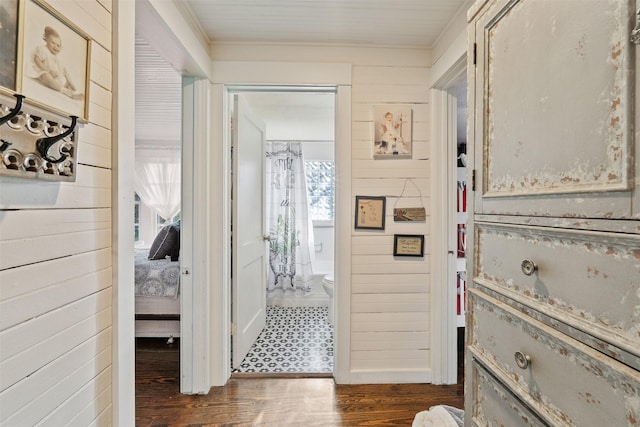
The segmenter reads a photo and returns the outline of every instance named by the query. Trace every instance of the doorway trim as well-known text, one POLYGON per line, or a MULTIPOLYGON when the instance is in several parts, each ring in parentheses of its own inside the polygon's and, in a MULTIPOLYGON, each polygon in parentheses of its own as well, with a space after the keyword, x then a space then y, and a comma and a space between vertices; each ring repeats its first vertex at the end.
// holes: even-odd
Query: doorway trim
POLYGON ((219 254, 213 258, 210 309, 212 329, 211 358, 213 365, 211 369, 213 386, 223 386, 231 376, 230 355, 230 333, 231 329, 230 298, 231 219, 230 214, 231 194, 230 189, 231 164, 230 160, 231 138, 228 95, 231 88, 255 86, 266 87, 303 87, 310 92, 317 88, 335 87, 336 93, 335 131, 336 181, 336 214, 334 236, 350 236, 335 240, 334 271, 337 295, 334 337, 334 378, 339 382, 348 382, 350 345, 350 269, 349 256, 343 256, 351 253, 350 225, 351 218, 351 64, 213 61, 214 84, 212 102, 212 148, 210 157, 212 186, 211 200, 212 254, 219 254))
POLYGON ((467 68, 466 45, 464 51, 460 54, 434 83, 431 90, 433 134, 431 147, 432 161, 432 227, 431 231, 433 250, 431 259, 433 306, 432 314, 433 330, 431 345, 433 349, 442 349, 433 352, 433 384, 455 384, 457 380, 457 315, 453 309, 456 305, 456 290, 454 286, 456 256, 455 223, 455 199, 453 195, 453 184, 457 181, 456 168, 451 166, 457 157, 457 102, 455 97, 450 93, 450 89, 465 76, 467 68), (446 227, 434 226, 436 224, 446 224, 446 227))

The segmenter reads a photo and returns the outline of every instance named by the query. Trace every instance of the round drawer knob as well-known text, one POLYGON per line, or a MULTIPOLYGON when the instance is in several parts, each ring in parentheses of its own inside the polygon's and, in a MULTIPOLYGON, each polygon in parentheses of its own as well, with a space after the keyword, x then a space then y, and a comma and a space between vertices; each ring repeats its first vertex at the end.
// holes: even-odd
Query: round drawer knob
POLYGON ((528 276, 532 275, 533 273, 537 271, 537 266, 532 260, 526 259, 522 261, 521 265, 521 269, 524 274, 528 276))
POLYGON ((515 360, 517 365, 522 369, 527 369, 529 366, 531 362, 531 358, 527 355, 522 352, 518 351, 515 354, 515 360))

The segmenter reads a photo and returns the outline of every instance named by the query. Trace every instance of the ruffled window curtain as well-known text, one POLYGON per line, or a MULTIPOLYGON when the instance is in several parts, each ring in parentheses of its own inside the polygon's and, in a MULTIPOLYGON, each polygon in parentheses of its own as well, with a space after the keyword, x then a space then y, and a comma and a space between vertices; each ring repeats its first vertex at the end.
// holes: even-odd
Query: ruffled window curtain
POLYGON ((311 250, 313 243, 311 220, 309 212, 303 156, 300 142, 282 141, 267 141, 266 146, 265 181, 266 223, 270 238, 268 252, 269 265, 267 269, 267 290, 271 291, 279 288, 285 290, 310 292, 313 275, 312 270, 311 250))
POLYGON ((136 149, 135 172, 135 190, 142 202, 150 207, 167 221, 180 212, 181 202, 181 153, 179 149, 136 149))

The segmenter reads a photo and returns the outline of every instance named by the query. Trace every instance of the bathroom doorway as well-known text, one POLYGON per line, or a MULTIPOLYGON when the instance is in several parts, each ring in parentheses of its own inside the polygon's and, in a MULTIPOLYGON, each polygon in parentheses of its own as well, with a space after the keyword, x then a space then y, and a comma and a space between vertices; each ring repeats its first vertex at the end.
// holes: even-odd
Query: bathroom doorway
MULTIPOLYGON (((231 362, 233 375, 260 373, 333 374, 333 295, 335 184, 335 88, 243 87, 230 91, 228 103, 233 124, 232 175, 232 224, 232 329, 231 362), (241 283, 244 279, 238 273, 246 262, 242 258, 243 237, 238 234, 245 230, 243 209, 238 206, 247 187, 238 180, 246 161, 242 149, 243 140, 242 119, 235 109, 248 109, 264 126, 261 172, 264 181, 262 193, 267 195, 261 205, 260 224, 250 224, 261 237, 264 256, 261 267, 260 290, 255 290, 256 283, 241 283), (251 338, 246 332, 251 328, 256 329, 256 323, 260 326, 251 338), (236 341, 251 339, 249 345, 238 345, 236 341), (251 297, 246 294, 248 288, 253 288, 251 297), (282 238, 284 233, 292 239, 282 238), (277 194, 283 190, 287 195, 277 194), (256 322, 250 326, 248 320, 256 322), (295 212, 295 218, 288 217, 295 212)), ((256 140, 261 132, 252 121, 249 133, 256 140)), ((250 194, 248 199, 257 198, 259 194, 250 194)))

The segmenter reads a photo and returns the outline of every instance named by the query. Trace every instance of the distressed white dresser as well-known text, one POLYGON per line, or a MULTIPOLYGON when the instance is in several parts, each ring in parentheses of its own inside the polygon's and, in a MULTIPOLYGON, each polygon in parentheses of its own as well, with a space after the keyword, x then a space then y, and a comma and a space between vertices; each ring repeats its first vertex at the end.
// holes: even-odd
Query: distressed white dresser
POLYGON ((637 102, 640 92, 636 71, 640 52, 631 40, 636 18, 635 0, 478 0, 469 11, 469 108, 468 141, 475 187, 470 200, 471 209, 468 264, 470 283, 468 292, 465 376, 465 424, 469 426, 640 426, 640 178, 640 123, 637 102))

